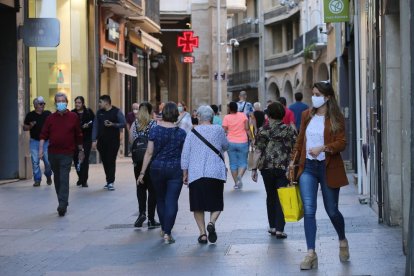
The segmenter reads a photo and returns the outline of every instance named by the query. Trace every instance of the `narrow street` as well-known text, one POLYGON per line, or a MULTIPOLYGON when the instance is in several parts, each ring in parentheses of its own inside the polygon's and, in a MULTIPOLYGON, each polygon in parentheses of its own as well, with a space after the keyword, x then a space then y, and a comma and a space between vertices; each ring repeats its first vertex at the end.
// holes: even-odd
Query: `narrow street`
POLYGON ((401 227, 390 227, 378 224, 376 215, 368 205, 360 205, 356 188, 353 183, 341 191, 340 208, 345 217, 347 238, 350 244, 351 260, 346 263, 339 263, 337 236, 319 200, 318 206, 318 221, 317 251, 319 258, 319 268, 310 272, 300 272, 299 265, 306 250, 303 222, 286 224, 287 240, 278 240, 268 234, 265 204, 265 192, 261 178, 258 184, 251 182, 249 171, 244 178, 244 187, 242 191, 234 191, 232 180, 225 185, 225 209, 217 224, 218 240, 216 244, 202 245, 197 244, 198 230, 189 207, 187 187, 183 187, 180 198, 178 215, 173 233, 177 243, 166 246, 159 236, 159 230, 137 229, 132 227, 137 215, 137 205, 131 160, 122 158, 117 165, 116 191, 112 192, 103 189, 105 176, 101 165, 91 165, 89 188, 78 188, 75 184, 75 170, 71 171, 70 204, 66 217, 58 217, 56 210, 57 200, 53 186, 47 186, 44 181, 39 188, 32 187, 32 180, 0 185, 0 237, 0 275, 197 275, 387 275, 404 275, 405 257, 402 251, 401 227))

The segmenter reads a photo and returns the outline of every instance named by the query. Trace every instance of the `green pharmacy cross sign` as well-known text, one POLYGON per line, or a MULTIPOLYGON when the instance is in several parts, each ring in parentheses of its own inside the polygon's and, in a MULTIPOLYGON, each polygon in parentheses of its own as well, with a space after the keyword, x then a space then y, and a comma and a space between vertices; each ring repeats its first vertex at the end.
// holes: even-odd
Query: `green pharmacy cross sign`
POLYGON ((345 22, 349 21, 349 0, 324 0, 324 19, 325 23, 332 22, 345 22))

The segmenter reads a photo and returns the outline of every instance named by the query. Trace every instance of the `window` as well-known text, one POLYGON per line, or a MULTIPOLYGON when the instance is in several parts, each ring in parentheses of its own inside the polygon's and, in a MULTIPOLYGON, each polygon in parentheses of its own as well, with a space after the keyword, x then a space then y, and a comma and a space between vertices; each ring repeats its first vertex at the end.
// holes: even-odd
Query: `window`
POLYGON ((234 72, 232 73, 238 73, 239 71, 239 50, 235 50, 234 53, 233 64, 234 72))
POLYGON ((294 41, 293 34, 293 26, 292 22, 287 22, 286 25, 286 50, 291 50, 293 47, 293 39, 294 41))
POLYGON ((243 57, 244 71, 247 71, 248 69, 248 50, 249 49, 245 48, 243 50, 243 57))
POLYGON ((273 54, 281 53, 283 51, 283 47, 282 43, 283 39, 282 26, 280 25, 275 25, 272 29, 272 37, 273 45, 272 50, 273 48, 273 54))

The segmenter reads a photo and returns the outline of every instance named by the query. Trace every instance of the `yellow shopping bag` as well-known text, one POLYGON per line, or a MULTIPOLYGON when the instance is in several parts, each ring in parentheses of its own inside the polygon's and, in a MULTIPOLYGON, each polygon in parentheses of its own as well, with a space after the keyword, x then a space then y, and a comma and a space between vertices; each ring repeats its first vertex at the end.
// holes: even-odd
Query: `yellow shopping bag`
POLYGON ((277 189, 277 191, 282 208, 284 216, 286 222, 296 222, 303 218, 304 214, 303 206, 300 194, 299 185, 290 185, 288 186, 277 189))

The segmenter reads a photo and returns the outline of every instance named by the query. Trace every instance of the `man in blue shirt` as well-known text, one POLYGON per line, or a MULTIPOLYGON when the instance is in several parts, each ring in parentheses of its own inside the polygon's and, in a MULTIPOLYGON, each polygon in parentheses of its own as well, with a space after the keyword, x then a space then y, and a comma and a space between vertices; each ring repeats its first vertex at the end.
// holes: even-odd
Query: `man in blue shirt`
POLYGON ((237 102, 238 108, 238 112, 243 112, 245 113, 248 118, 250 114, 251 113, 255 110, 253 110, 253 105, 249 102, 246 101, 247 97, 247 95, 246 91, 241 91, 239 94, 239 99, 241 99, 237 102))
POLYGON ((300 129, 301 119, 302 112, 308 109, 309 108, 307 104, 302 103, 303 95, 301 92, 297 92, 296 94, 295 92, 295 98, 296 102, 288 107, 292 111, 293 111, 295 119, 295 123, 297 131, 299 132, 300 129))

